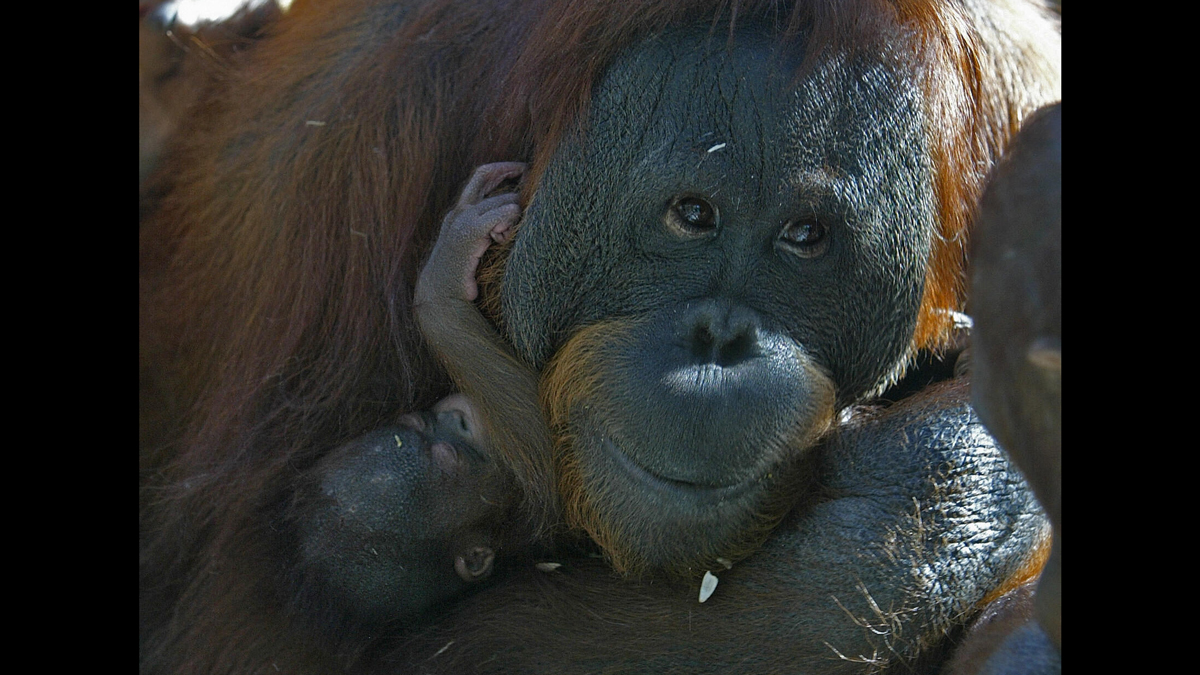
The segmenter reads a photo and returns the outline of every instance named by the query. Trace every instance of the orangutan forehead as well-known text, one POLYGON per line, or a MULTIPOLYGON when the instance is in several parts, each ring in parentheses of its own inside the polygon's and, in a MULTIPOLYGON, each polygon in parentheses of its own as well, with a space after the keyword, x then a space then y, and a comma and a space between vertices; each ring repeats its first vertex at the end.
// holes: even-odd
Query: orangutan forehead
POLYGON ((922 95, 900 64, 860 52, 852 56, 832 52, 802 66, 805 44, 797 40, 782 48, 764 31, 747 29, 734 36, 712 35, 706 26, 670 30, 650 38, 622 54, 599 81, 580 133, 561 150, 609 176, 636 176, 640 182, 657 174, 713 176, 713 190, 732 191, 765 205, 796 198, 819 199, 823 194, 848 199, 869 199, 863 191, 895 182, 897 172, 925 178, 929 170, 922 95), (909 157, 909 165, 880 168, 880 162, 909 157), (880 148, 891 150, 881 158, 880 148))
POLYGON ((582 128, 589 136, 605 138, 607 147, 591 147, 593 154, 625 154, 631 162, 649 162, 660 166, 664 158, 675 156, 692 160, 716 159, 749 153, 760 155, 766 141, 777 133, 781 117, 790 105, 789 78, 798 56, 774 47, 767 37, 750 31, 733 38, 709 35, 707 28, 674 29, 652 37, 623 53, 598 82, 582 128))

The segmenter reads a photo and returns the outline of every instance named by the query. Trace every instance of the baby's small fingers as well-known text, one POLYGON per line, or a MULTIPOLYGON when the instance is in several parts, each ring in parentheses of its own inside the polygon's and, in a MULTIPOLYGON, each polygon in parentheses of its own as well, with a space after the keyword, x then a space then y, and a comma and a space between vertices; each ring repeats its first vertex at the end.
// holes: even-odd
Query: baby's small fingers
POLYGON ((487 198, 480 201, 474 208, 481 213, 493 210, 502 207, 510 205, 515 205, 519 206, 519 195, 515 193, 502 193, 487 198))
POLYGON ((524 163, 516 162, 500 162, 480 166, 475 170, 461 194, 458 202, 460 206, 464 206, 478 203, 489 193, 497 187, 505 180, 522 175, 527 167, 524 163))
POLYGON ((512 226, 520 217, 520 207, 514 203, 499 205, 487 210, 481 210, 467 225, 469 232, 462 233, 469 239, 482 239, 488 237, 489 233, 497 229, 504 230, 512 226))
POLYGON ((489 179, 480 194, 483 196, 487 195, 498 188, 504 181, 521 177, 528 168, 526 164, 521 162, 499 162, 488 165, 492 170, 489 174, 489 179))
POLYGON ((468 242, 487 238, 489 232, 500 223, 510 224, 518 220, 521 212, 514 195, 500 195, 490 198, 477 205, 457 208, 449 214, 443 223, 440 238, 457 248, 459 244, 453 242, 468 242))

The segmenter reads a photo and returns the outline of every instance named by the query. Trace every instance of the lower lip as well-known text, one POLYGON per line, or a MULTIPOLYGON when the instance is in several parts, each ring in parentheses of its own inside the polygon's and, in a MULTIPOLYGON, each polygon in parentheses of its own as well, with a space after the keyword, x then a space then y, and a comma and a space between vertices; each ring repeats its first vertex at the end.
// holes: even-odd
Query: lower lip
POLYGON ((650 486, 654 489, 674 495, 684 495, 693 500, 719 503, 738 498, 759 482, 763 474, 759 474, 737 484, 725 486, 708 486, 659 476, 644 468, 617 447, 609 438, 605 438, 602 443, 604 451, 627 473, 641 482, 650 486))

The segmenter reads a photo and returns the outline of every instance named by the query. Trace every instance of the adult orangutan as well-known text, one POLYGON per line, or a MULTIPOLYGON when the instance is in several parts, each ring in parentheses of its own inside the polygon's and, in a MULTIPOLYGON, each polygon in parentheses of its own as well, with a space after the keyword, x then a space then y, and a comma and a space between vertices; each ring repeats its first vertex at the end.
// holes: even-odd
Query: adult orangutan
MULTIPOLYGON (((1052 23, 1028 3, 441 2, 303 4, 278 21, 204 97, 158 172, 170 184, 141 229, 142 371, 165 394, 168 446, 143 448, 141 661, 143 672, 727 672, 848 672, 935 665, 953 633, 984 603, 1037 571, 1048 529, 1028 490, 973 418, 961 383, 930 388, 880 415, 850 407, 895 383, 918 352, 944 346, 961 296, 964 236, 981 182, 1026 112, 1058 97, 1058 39, 1052 23), (453 388, 412 322, 412 287, 441 219, 476 166, 502 160, 528 161, 513 240, 483 262, 481 306, 539 381, 553 446, 532 449, 499 433, 493 452, 523 500, 513 527, 551 543, 586 533, 605 560, 567 551, 553 576, 523 568, 494 575, 499 582, 414 629, 363 619, 342 601, 302 592, 304 513, 293 503, 335 447, 433 402, 453 388), (700 606, 686 580, 752 553, 722 574, 717 594, 700 606)), ((494 403, 503 385, 457 375, 458 383, 484 410, 490 436, 506 416, 542 422, 537 414, 494 403)))

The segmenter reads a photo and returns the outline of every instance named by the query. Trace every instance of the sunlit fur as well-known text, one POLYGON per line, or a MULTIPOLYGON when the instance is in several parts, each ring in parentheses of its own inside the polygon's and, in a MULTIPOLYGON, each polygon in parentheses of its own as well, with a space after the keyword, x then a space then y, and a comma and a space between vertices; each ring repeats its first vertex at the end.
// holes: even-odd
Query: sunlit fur
POLYGON ((139 248, 140 366, 143 382, 153 382, 160 423, 153 447, 143 447, 141 544, 143 659, 155 673, 191 664, 196 672, 244 672, 339 668, 344 662, 308 642, 274 603, 271 514, 323 452, 402 413, 427 407, 453 388, 417 332, 410 305, 416 275, 446 210, 474 168, 489 161, 522 160, 533 164, 523 188, 526 205, 563 136, 586 116, 591 88, 617 53, 663 27, 704 20, 722 33, 747 16, 777 20, 781 39, 804 30, 812 59, 837 50, 886 50, 898 34, 914 38, 893 48, 915 50, 935 148, 940 236, 935 246, 914 346, 937 346, 950 326, 941 308, 961 308, 963 256, 967 227, 983 178, 1026 113, 1059 96, 1059 36, 1031 5, 1016 2, 970 17, 980 4, 917 0, 817 0, 806 2, 703 0, 496 0, 492 2, 343 0, 339 2, 300 2, 203 84, 199 103, 181 121, 152 177, 156 195, 141 223, 139 248))

